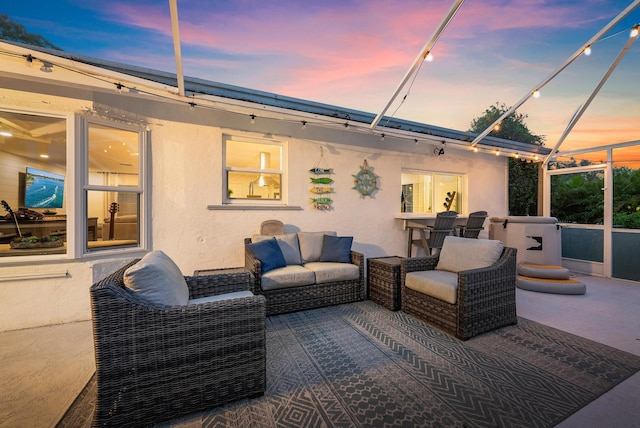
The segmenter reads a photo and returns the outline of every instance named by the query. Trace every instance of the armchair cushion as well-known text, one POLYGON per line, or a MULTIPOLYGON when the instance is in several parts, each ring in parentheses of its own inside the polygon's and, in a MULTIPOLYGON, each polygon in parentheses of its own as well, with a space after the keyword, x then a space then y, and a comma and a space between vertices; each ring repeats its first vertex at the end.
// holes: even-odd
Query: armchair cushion
POLYGON ((457 300, 457 281, 458 277, 457 273, 441 270, 430 270, 426 271, 420 271, 407 273, 405 280, 406 287, 452 304, 455 304, 457 300))
POLYGON ((216 295, 212 295, 208 296, 189 300, 187 304, 199 304, 211 302, 215 302, 224 300, 237 298, 252 297, 253 293, 247 290, 243 291, 239 291, 220 294, 216 295))
POLYGON ((451 236, 447 236, 444 242, 436 269, 452 272, 456 273, 462 271, 487 267, 495 263, 500 257, 503 251, 504 246, 501 241, 493 240, 462 238, 451 236))
POLYGON ((262 273, 265 273, 271 270, 286 266, 286 262, 281 249, 274 237, 269 239, 253 243, 247 245, 247 249, 251 252, 254 257, 261 261, 262 273))
POLYGON ((327 231, 323 232, 298 232, 299 243, 303 263, 314 262, 319 261, 322 253, 324 235, 329 235, 336 236, 336 232, 332 231, 327 231))
POLYGON ((319 261, 324 262, 351 263, 351 255, 350 255, 353 238, 349 236, 343 237, 328 235, 324 235, 321 255, 319 261))
POLYGON ((254 235, 252 238, 252 242, 258 242, 270 239, 275 238, 281 250, 287 265, 302 265, 302 261, 298 237, 297 233, 287 233, 289 234, 277 235, 254 235))
POLYGON ((165 305, 187 305, 189 298, 189 289, 185 279, 177 265, 163 251, 152 251, 144 256, 140 261, 127 269, 124 273, 123 281, 126 287, 142 298, 153 303, 165 305))

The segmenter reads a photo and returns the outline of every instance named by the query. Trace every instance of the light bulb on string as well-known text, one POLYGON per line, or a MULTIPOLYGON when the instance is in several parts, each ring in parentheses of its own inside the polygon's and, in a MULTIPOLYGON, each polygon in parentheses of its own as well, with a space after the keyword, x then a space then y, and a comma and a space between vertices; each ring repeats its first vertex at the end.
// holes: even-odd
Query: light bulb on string
POLYGON ((251 114, 250 117, 250 122, 251 124, 255 124, 255 120, 256 116, 253 114, 251 114))
POLYGON ((633 27, 630 33, 630 38, 633 38, 638 36, 640 31, 640 25, 637 25, 633 27))
POLYGON ((540 91, 537 89, 532 92, 532 96, 535 98, 539 98, 540 96, 540 91))
POLYGON ((590 45, 588 46, 584 49, 583 53, 587 56, 591 55, 592 52, 591 47, 590 45))
POLYGON ((427 52, 427 53, 424 58, 424 61, 431 62, 433 61, 433 54, 432 56, 431 52, 427 52))

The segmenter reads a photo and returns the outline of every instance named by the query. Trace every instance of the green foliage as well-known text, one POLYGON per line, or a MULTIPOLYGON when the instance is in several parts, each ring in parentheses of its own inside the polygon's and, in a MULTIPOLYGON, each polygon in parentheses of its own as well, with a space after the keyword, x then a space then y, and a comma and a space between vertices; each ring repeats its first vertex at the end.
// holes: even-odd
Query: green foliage
MULTIPOLYGON (((604 218, 604 198, 603 194, 604 180, 603 174, 598 171, 583 173, 579 173, 556 176, 551 177, 551 215, 556 217, 562 222, 567 222, 583 224, 603 224, 604 218)), ((640 170, 634 170, 627 167, 613 168, 613 227, 633 229, 640 229, 640 170)), ((568 168, 578 166, 587 166, 591 162, 583 161, 578 164, 575 159, 554 164, 554 169, 568 168)))
POLYGON ((579 173, 563 175, 556 175, 551 177, 551 216, 558 218, 559 222, 586 224, 603 224, 604 220, 604 195, 602 189, 604 186, 604 177, 602 173, 598 171, 579 173))
POLYGON ((0 14, 0 39, 28 44, 30 45, 43 47, 58 50, 62 50, 40 35, 28 32, 23 25, 13 22, 7 14, 0 14))
MULTIPOLYGON (((509 215, 537 215, 538 181, 538 164, 510 158, 509 163, 509 215)), ((526 115, 514 112, 502 120, 500 130, 492 130, 489 135, 499 138, 536 145, 543 145, 545 136, 533 135, 525 123, 526 115)), ((484 131, 509 109, 504 103, 497 103, 490 107, 480 116, 472 120, 470 131, 478 134, 484 131)))
MULTIPOLYGON (((533 134, 524 122, 527 116, 516 111, 503 119, 498 130, 492 130, 488 135, 509 140, 530 144, 543 145, 545 137, 533 134)), ((471 124, 470 131, 478 134, 484 131, 509 109, 504 103, 497 103, 490 107, 480 116, 472 120, 471 124)))

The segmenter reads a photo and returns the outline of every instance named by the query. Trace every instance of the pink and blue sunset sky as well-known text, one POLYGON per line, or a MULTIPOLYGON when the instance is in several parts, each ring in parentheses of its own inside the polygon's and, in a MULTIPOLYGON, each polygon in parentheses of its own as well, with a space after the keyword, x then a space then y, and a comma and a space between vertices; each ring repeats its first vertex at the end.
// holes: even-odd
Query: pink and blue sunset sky
MULTIPOLYGON (((184 74, 190 76, 378 114, 453 3, 448 0, 337 0, 317 1, 267 0, 218 0, 214 1, 178 0, 184 74)), ((408 84, 386 114, 400 118, 466 131, 473 119, 497 102, 511 106, 526 95, 633 1, 627 0, 466 0, 432 51, 435 61, 422 64, 412 84, 408 84)), ((65 51, 175 73, 169 0, 112 1, 76 0, 41 1, 25 0, 2 3, 1 12, 30 31, 41 35, 65 51)), ((630 29, 640 22, 639 6, 593 46, 591 56, 581 56, 541 90, 542 97, 528 100, 518 111, 527 115, 526 123, 533 133, 546 136, 546 147, 553 147, 578 107, 585 102, 629 38, 630 29)), ((640 44, 635 42, 565 142, 562 151, 640 139, 640 44)))

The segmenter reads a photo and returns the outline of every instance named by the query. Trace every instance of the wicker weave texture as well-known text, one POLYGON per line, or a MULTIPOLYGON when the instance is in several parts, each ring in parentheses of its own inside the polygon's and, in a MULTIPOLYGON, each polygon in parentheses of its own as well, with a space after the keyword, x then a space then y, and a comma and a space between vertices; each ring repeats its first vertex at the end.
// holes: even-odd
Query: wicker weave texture
POLYGON ((368 283, 369 299, 393 311, 401 309, 400 288, 400 267, 402 258, 394 256, 388 257, 371 258, 367 259, 367 277, 368 283))
POLYGON ((365 296, 364 267, 365 262, 364 255, 358 252, 351 251, 351 262, 359 267, 359 278, 355 280, 349 280, 309 285, 264 291, 261 287, 261 262, 252 256, 251 252, 246 249, 246 244, 251 242, 251 238, 245 238, 245 268, 252 273, 254 280, 251 291, 257 295, 264 295, 266 299, 266 316, 315 308, 364 300, 365 296))
POLYGON ((438 256, 403 259, 401 267, 401 305, 402 311, 423 320, 460 339, 465 340, 482 333, 501 327, 517 323, 515 291, 516 267, 516 249, 506 247, 498 261, 490 267, 458 272, 457 304, 451 304, 405 287, 405 275, 410 272, 435 269, 438 262, 438 256))
MULTIPOLYGON (((97 380, 97 395, 93 426, 146 426, 199 411, 241 398, 262 395, 266 389, 265 299, 262 295, 186 306, 166 306, 149 304, 122 287, 125 267, 90 287, 97 380)), ((246 272, 240 274, 185 277, 190 289, 190 298, 250 289, 252 277, 246 272)))

